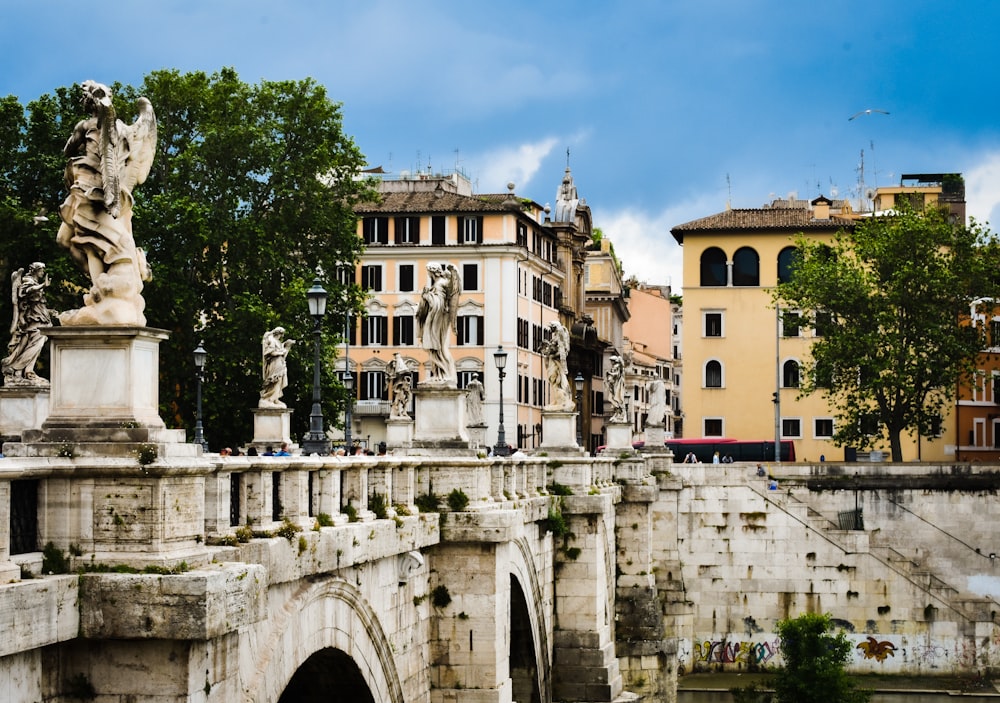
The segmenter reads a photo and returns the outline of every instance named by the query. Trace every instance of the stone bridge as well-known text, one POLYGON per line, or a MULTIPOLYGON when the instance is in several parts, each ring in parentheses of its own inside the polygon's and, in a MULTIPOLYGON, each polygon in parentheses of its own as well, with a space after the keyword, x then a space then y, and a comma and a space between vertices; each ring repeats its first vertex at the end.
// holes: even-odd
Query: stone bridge
POLYGON ((506 459, 402 457, 202 457, 175 450, 144 464, 141 457, 29 456, 0 460, 0 503, 3 507, 0 562, 7 567, 0 591, 0 684, 12 700, 161 701, 486 701, 627 701, 623 667, 644 681, 645 688, 668 687, 675 649, 665 637, 652 566, 652 502, 658 491, 645 459, 610 460, 581 457, 506 459), (631 644, 616 641, 616 621, 634 624, 631 644), (631 592, 626 602, 615 599, 615 587, 631 592))

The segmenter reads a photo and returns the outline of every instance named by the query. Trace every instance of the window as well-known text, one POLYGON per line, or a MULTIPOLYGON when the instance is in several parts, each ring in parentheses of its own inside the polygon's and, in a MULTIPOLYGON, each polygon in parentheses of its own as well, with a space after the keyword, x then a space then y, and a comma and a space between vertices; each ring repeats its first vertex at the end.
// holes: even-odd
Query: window
POLYGON ((517 225, 516 234, 516 240, 517 246, 522 247, 527 247, 527 225, 523 223, 519 222, 517 225))
POLYGON ((786 283, 790 281, 793 273, 793 267, 795 254, 797 250, 795 247, 786 247, 779 253, 777 261, 777 277, 779 283, 786 283))
POLYGON ((831 313, 822 311, 815 314, 814 335, 818 337, 827 336, 833 328, 833 317, 831 313))
POLYGON ((781 418, 781 431, 782 437, 791 438, 797 438, 801 437, 801 420, 798 418, 781 418))
POLYGON ((463 389, 467 388, 470 382, 475 379, 481 378, 481 372, 477 371, 457 371, 457 380, 458 388, 463 389))
POLYGON ((386 400, 388 399, 385 375, 384 371, 364 371, 360 373, 359 384, 359 400, 386 400))
POLYGON ((478 270, 478 264, 472 263, 463 264, 462 271, 462 291, 475 291, 479 289, 478 270))
POLYGON ((553 292, 553 288, 551 284, 543 281, 542 300, 543 304, 551 307, 553 303, 552 292, 553 292))
POLYGON ((398 315, 393 318, 393 344, 401 346, 410 346, 414 345, 414 317, 411 315, 398 315))
POLYGON ((834 424, 832 418, 814 418, 814 434, 815 438, 831 438, 834 433, 834 424))
POLYGON ((798 388, 800 384, 799 363, 794 360, 789 360, 784 362, 782 369, 782 387, 787 388, 798 388))
POLYGON ((867 413, 859 417, 859 427, 862 434, 869 436, 874 436, 879 434, 880 428, 880 423, 878 417, 875 413, 867 413))
POLYGON ((395 244, 419 244, 420 217, 397 217, 395 220, 395 244))
POLYGON ((703 312, 704 326, 704 337, 723 337, 723 312, 703 312))
POLYGON ((528 349, 530 348, 529 343, 529 333, 530 325, 528 321, 522 318, 517 318, 517 346, 521 348, 528 349))
POLYGON ((700 286, 726 286, 728 281, 726 256, 722 249, 716 247, 712 247, 705 250, 702 254, 700 264, 700 286))
POLYGON ((483 344, 483 318, 480 316, 458 316, 457 321, 457 345, 470 345, 474 346, 483 344))
POLYGON ((723 418, 705 418, 703 421, 703 437, 723 437, 723 418))
POLYGON ((990 331, 990 340, 989 345, 992 347, 1000 347, 1000 319, 993 318, 989 323, 990 331))
POLYGON ((801 335, 802 321, 802 317, 800 313, 796 311, 784 311, 782 314, 782 335, 785 337, 797 337, 801 335))
POLYGON ((388 244, 388 217, 365 217, 363 220, 363 237, 365 244, 369 245, 380 244, 388 244))
POLYGON ((472 244, 482 243, 482 230, 483 218, 480 216, 461 216, 458 218, 459 226, 459 243, 472 244))
POLYGON ((415 268, 413 264, 400 264, 398 271, 398 288, 399 292, 411 292, 415 290, 415 268))
POLYGON ((704 387, 709 388, 719 388, 723 387, 723 375, 722 366, 720 362, 716 360, 710 360, 705 364, 704 371, 704 387))
POLYGON ((362 323, 362 335, 361 346, 382 346, 388 343, 387 335, 388 319, 385 315, 366 317, 362 323))
POLYGON ((382 290, 382 267, 379 263, 374 265, 362 265, 362 286, 367 290, 378 292, 382 290))
POLYGON ((435 246, 444 246, 446 243, 446 218, 443 216, 433 216, 431 220, 431 225, 432 229, 431 234, 431 243, 435 246))
POLYGON ((747 247, 742 247, 735 252, 733 260, 733 286, 760 286, 760 281, 759 269, 760 269, 759 257, 757 253, 754 249, 747 247))

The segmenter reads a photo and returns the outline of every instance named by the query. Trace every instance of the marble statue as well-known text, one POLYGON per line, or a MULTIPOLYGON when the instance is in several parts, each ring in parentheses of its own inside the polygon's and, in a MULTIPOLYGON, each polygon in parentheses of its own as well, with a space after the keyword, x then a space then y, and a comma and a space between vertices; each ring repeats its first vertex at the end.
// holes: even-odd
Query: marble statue
POLYGON ((543 410, 561 412, 571 412, 575 410, 575 402, 572 388, 569 381, 567 361, 570 345, 570 338, 568 330, 558 321, 551 321, 548 326, 549 337, 541 345, 539 350, 544 360, 546 374, 550 389, 550 402, 543 410))
POLYGON ((605 372, 604 380, 605 396, 611 403, 613 411, 609 421, 613 423, 622 423, 628 421, 627 410, 624 395, 624 374, 625 368, 623 359, 618 353, 613 353, 610 358, 609 365, 605 372))
POLYGON ((412 396, 412 378, 408 367, 401 355, 397 352, 392 360, 386 366, 386 372, 390 401, 390 419, 409 419, 409 407, 412 396))
POLYGON ((262 338, 262 370, 263 380, 258 407, 263 408, 283 408, 287 406, 281 400, 283 390, 288 385, 286 357, 295 340, 284 340, 285 329, 279 326, 265 333, 262 338))
POLYGON ((417 313, 418 333, 423 349, 428 352, 430 366, 427 382, 454 387, 457 385, 457 374, 453 357, 450 352, 450 334, 456 323, 457 317, 458 298, 461 287, 458 271, 454 265, 447 263, 432 263, 427 264, 428 283, 423 290, 417 313))
POLYGON ((480 426, 485 425, 483 413, 483 406, 485 399, 485 389, 477 374, 466 386, 466 424, 469 426, 480 426))
POLYGON ((49 382, 35 373, 34 367, 47 339, 41 332, 40 328, 50 326, 52 312, 47 306, 44 291, 50 282, 43 263, 35 261, 26 270, 22 268, 13 272, 11 290, 13 313, 8 354, 0 363, 5 386, 34 386, 47 387, 49 382))
POLYGON ((650 383, 648 388, 649 398, 649 406, 645 426, 664 426, 666 411, 666 390, 662 379, 655 379, 650 383))
POLYGON ((73 259, 90 277, 91 287, 84 297, 84 307, 62 313, 59 317, 61 325, 126 325, 145 326, 143 283, 151 278, 143 250, 135 245, 132 230, 132 189, 146 180, 154 157, 157 127, 153 108, 146 98, 138 98, 138 116, 131 126, 117 119, 110 88, 93 80, 82 83, 84 108, 91 116, 76 125, 64 148, 64 154, 68 160, 65 173, 68 194, 60 209, 61 224, 56 241, 68 249, 73 259))
POLYGON ((575 222, 576 216, 576 211, 579 203, 579 199, 577 193, 569 167, 567 165, 564 177, 557 191, 556 203, 553 221, 558 222, 575 222))

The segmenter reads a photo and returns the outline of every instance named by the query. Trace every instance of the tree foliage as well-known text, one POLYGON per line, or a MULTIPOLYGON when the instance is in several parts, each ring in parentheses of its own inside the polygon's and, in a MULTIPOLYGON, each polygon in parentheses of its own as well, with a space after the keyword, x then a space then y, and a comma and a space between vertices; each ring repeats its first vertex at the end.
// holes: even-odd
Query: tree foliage
MULTIPOLYGON (((304 297, 319 265, 331 300, 322 329, 324 414, 329 420, 343 404, 342 391, 329 369, 341 334, 345 308, 358 309, 362 295, 355 284, 342 285, 335 274, 338 262, 356 262, 361 244, 356 234, 355 203, 374 196, 370 186, 356 177, 365 162, 361 152, 343 131, 341 110, 312 79, 246 84, 229 68, 215 74, 157 71, 147 75, 141 87, 114 85, 117 114, 130 122, 138 96, 149 97, 158 119, 157 153, 148 180, 136 189, 133 226, 138 246, 145 248, 154 277, 144 288, 148 326, 169 330, 171 338, 160 346, 160 413, 168 426, 193 428, 195 381, 192 352, 201 340, 209 354, 203 395, 205 434, 213 449, 248 441, 252 434, 251 408, 256 408, 261 380, 261 337, 267 329, 283 325, 288 337, 299 340, 288 357, 289 384, 283 399, 293 410, 293 437, 306 431, 311 403, 314 326, 304 297)), ((75 122, 83 118, 77 85, 31 101, 25 111, 12 97, 0 101, 0 228, 5 234, 0 252, 3 276, 34 260, 46 261, 53 280, 48 297, 50 307, 61 310, 78 306, 86 275, 74 268, 67 253, 55 244, 58 205, 64 197, 62 148, 75 122), (49 221, 34 220, 44 207, 49 221)), ((0 312, 9 316, 8 300, 0 312)))
POLYGON ((853 647, 842 631, 831 635, 831 616, 807 613, 796 618, 780 621, 777 627, 781 642, 784 667, 777 673, 773 682, 775 703, 866 703, 871 697, 871 692, 858 689, 845 670, 845 666, 852 656, 853 647))
POLYGON ((940 417, 983 345, 978 331, 959 322, 976 299, 995 296, 998 249, 987 230, 974 222, 968 227, 953 221, 945 210, 933 206, 919 212, 903 202, 893 214, 863 219, 852 228, 841 230, 830 244, 799 236, 791 279, 779 285, 775 297, 781 308, 797 309, 817 334, 801 377, 802 393, 824 392, 836 410, 835 443, 863 448, 888 438, 893 460, 902 461, 901 433, 932 437, 939 431, 940 417))

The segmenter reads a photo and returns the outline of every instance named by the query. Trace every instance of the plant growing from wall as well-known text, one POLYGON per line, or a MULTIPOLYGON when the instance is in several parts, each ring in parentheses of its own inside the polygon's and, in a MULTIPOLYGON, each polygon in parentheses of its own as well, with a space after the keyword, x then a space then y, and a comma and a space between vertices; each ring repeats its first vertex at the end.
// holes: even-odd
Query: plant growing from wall
POLYGON ((431 492, 430 492, 417 497, 414 502, 416 506, 421 513, 430 513, 439 511, 441 501, 440 497, 431 492))
POLYGON ((447 502, 450 509, 454 512, 462 512, 468 506, 469 500, 468 496, 461 490, 456 488, 451 491, 447 498, 447 502))
POLYGON ((388 516, 387 506, 388 508, 386 497, 377 491, 372 493, 369 499, 369 508, 378 519, 386 519, 388 516))
POLYGON ((845 667, 852 655, 853 645, 842 631, 832 635, 832 620, 829 614, 806 613, 796 618, 779 621, 777 631, 780 636, 784 666, 776 675, 773 684, 775 703, 867 703, 871 698, 871 692, 857 688, 856 683, 846 674, 845 667))
POLYGON ((435 587, 431 593, 431 603, 436 608, 445 608, 450 604, 452 600, 447 586, 442 584, 435 587))

